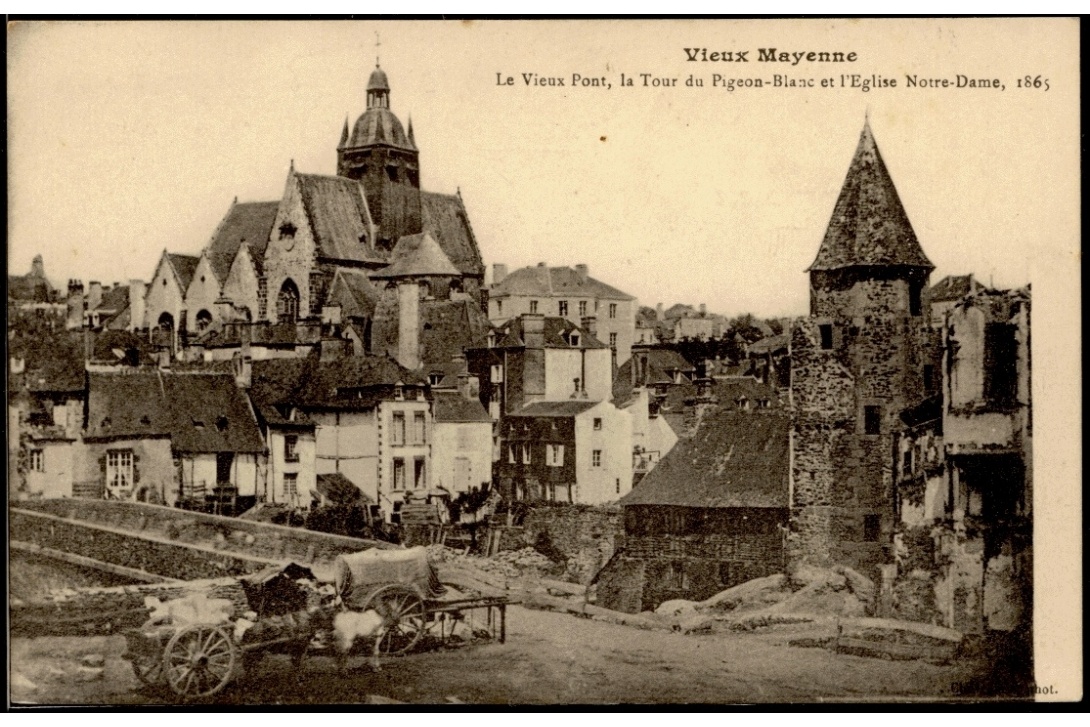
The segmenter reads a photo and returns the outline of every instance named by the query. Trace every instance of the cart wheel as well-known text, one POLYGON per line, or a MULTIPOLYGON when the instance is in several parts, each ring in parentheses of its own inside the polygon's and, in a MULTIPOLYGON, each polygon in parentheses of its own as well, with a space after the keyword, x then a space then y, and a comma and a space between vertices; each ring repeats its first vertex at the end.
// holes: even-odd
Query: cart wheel
POLYGON ((378 646, 379 653, 386 656, 398 656, 409 652, 419 641, 426 627, 426 612, 424 602, 415 589, 402 585, 395 584, 386 586, 374 593, 368 603, 367 608, 373 608, 384 618, 387 626, 378 646))
POLYGON ((146 658, 132 659, 131 664, 134 673, 140 682, 149 687, 156 687, 161 686, 163 674, 162 667, 163 667, 162 660, 154 657, 144 657, 146 658))
POLYGON ((210 697, 220 692, 231 679, 238 659, 237 650, 228 633, 220 627, 211 625, 194 625, 179 630, 171 639, 164 650, 162 667, 166 683, 175 694, 184 699, 210 697))

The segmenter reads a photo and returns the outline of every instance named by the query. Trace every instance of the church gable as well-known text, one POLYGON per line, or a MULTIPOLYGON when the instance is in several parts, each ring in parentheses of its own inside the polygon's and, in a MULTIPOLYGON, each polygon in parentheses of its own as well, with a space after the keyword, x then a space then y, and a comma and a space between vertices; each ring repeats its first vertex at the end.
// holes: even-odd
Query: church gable
POLYGON ((215 303, 219 297, 221 287, 208 254, 207 250, 200 258, 191 281, 186 292, 185 299, 187 314, 187 327, 189 331, 199 332, 216 320, 215 303))
POLYGON ((244 319, 257 320, 259 308, 259 269, 250 253, 250 247, 246 245, 241 245, 231 265, 221 293, 222 298, 231 301, 235 309, 241 314, 244 319))
POLYGON ((148 325, 153 328, 160 326, 164 315, 169 316, 170 325, 173 329, 178 324, 181 313, 184 309, 184 296, 183 291, 179 284, 178 276, 171 264, 170 255, 164 251, 151 282, 148 287, 145 299, 145 306, 148 325))

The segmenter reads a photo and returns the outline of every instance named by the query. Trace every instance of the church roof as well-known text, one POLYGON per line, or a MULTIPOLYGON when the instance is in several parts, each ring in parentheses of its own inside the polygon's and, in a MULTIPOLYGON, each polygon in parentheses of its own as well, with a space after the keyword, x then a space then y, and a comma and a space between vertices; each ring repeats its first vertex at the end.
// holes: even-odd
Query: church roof
POLYGON ((248 245, 253 258, 258 261, 262 260, 269 240, 271 231, 279 205, 278 201, 233 203, 231 207, 217 228, 206 250, 214 274, 221 283, 226 280, 233 262, 241 245, 248 245))
POLYGON ((391 265, 372 275, 377 278, 390 278, 423 275, 460 276, 460 272, 451 262, 439 245, 428 232, 402 236, 391 253, 391 265))
POLYGON ((390 87, 386 73, 377 65, 370 75, 367 87, 367 91, 380 90, 390 91, 390 87))
POLYGON ((346 147, 351 148, 381 144, 411 150, 416 150, 415 145, 406 133, 402 124, 395 114, 386 107, 376 106, 367 110, 357 119, 346 147))
POLYGON ((490 328, 488 320, 474 300, 421 301, 420 314, 421 332, 420 336, 421 360, 427 364, 438 364, 451 361, 454 356, 461 354, 478 340, 486 335, 490 328))
POLYGON ((166 253, 167 260, 177 276, 179 280, 183 293, 187 290, 192 279, 199 261, 199 256, 171 253, 166 253))
POLYGON ((360 261, 374 261, 370 246, 361 241, 361 237, 368 234, 370 217, 362 185, 358 181, 342 177, 308 174, 294 172, 301 198, 318 250, 319 256, 332 259, 360 261))
POLYGON ((914 232, 867 123, 864 127, 818 254, 809 270, 814 271, 860 266, 909 266, 930 269, 934 267, 925 255, 914 232))
POLYGON ((364 271, 348 268, 337 268, 327 299, 330 303, 340 304, 344 318, 359 317, 372 318, 376 306, 381 296, 380 292, 370 281, 364 271))
POLYGON ((484 265, 463 201, 459 195, 449 195, 422 191, 420 195, 422 214, 423 229, 433 237, 453 264, 464 275, 484 276, 484 265))
POLYGON ((544 297, 570 295, 620 300, 634 300, 634 297, 591 277, 583 275, 578 271, 570 267, 547 267, 540 265, 522 268, 507 275, 500 283, 492 287, 490 294, 492 298, 507 295, 535 295, 544 297))

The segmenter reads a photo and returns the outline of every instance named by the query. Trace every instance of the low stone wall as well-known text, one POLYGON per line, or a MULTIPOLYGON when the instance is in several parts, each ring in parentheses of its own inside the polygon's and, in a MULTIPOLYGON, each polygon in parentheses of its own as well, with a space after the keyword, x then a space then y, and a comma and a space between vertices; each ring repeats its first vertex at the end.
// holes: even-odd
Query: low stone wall
POLYGON ((172 542, 232 551, 244 556, 278 561, 291 560, 306 564, 330 565, 337 555, 359 551, 374 547, 386 548, 397 547, 386 543, 213 515, 148 504, 72 498, 19 502, 20 509, 91 523, 172 542))
POLYGON ((527 515, 520 527, 504 528, 500 543, 500 550, 516 550, 527 546, 550 551, 544 554, 564 558, 567 563, 567 578, 586 585, 612 556, 623 539, 623 519, 620 507, 576 505, 535 505, 527 515))

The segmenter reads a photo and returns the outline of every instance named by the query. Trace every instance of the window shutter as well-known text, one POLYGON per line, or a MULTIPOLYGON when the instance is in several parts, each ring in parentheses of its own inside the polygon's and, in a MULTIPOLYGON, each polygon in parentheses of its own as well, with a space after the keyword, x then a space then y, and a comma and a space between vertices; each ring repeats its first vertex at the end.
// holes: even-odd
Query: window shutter
POLYGON ((134 450, 132 456, 132 475, 134 491, 140 480, 139 462, 140 458, 134 450))

